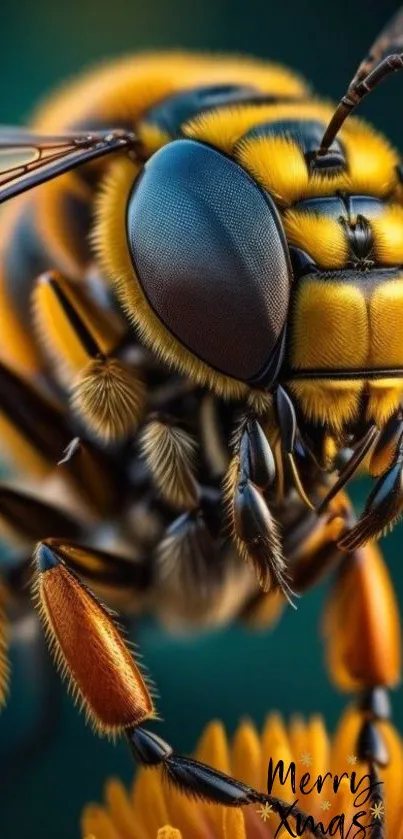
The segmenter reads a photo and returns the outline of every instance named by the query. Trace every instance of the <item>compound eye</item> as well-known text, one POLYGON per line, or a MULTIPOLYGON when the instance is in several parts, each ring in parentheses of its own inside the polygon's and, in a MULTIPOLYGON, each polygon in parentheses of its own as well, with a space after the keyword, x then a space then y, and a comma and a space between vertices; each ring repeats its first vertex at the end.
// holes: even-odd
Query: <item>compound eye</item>
POLYGON ((287 244, 275 205, 240 166, 216 150, 193 140, 179 140, 166 145, 151 158, 134 184, 127 202, 126 231, 132 267, 131 282, 137 285, 144 305, 139 306, 139 295, 127 287, 131 280, 126 276, 123 290, 124 301, 152 344, 182 369, 198 374, 198 380, 211 385, 215 372, 239 381, 251 383, 263 376, 281 339, 288 310, 291 276, 287 244))

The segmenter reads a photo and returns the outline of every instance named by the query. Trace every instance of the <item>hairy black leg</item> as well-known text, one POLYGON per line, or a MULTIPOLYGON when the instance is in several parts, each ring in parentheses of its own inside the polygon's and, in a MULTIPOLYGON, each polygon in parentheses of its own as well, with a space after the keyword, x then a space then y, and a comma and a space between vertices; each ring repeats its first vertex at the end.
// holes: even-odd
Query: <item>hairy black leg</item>
POLYGON ((235 476, 230 468, 229 476, 236 479, 228 482, 228 489, 231 519, 238 549, 244 559, 251 561, 255 568, 262 590, 268 590, 273 583, 281 589, 291 603, 292 593, 287 580, 286 566, 282 553, 282 549, 277 524, 271 513, 267 499, 275 488, 276 468, 274 456, 266 436, 256 417, 248 417, 241 425, 234 458, 235 476))
POLYGON ((376 483, 367 500, 364 511, 356 526, 345 535, 339 542, 341 549, 351 551, 368 541, 381 535, 387 528, 391 528, 399 518, 403 509, 403 432, 402 432, 392 464, 376 483))
POLYGON ((385 833, 385 812, 384 805, 383 784, 380 779, 379 770, 388 766, 390 757, 385 739, 378 724, 389 719, 391 714, 388 692, 382 687, 378 686, 368 690, 358 699, 358 706, 363 715, 363 719, 358 733, 356 750, 359 760, 368 764, 369 776, 369 782, 371 789, 367 805, 373 817, 370 828, 370 839, 384 839, 385 833))

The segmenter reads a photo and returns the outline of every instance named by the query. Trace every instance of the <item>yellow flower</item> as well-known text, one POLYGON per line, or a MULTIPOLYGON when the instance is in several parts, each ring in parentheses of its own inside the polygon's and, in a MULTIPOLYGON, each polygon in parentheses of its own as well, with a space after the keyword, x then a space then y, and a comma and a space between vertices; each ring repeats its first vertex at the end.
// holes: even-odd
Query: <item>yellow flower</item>
MULTIPOLYGON (((343 714, 334 737, 330 738, 322 718, 318 715, 306 722, 296 716, 287 727, 279 715, 270 714, 260 736, 252 723, 247 720, 241 723, 230 742, 221 722, 212 722, 206 728, 195 752, 195 757, 212 765, 261 791, 267 791, 267 776, 269 760, 283 760, 286 771, 290 762, 295 761, 297 791, 294 795, 290 780, 282 786, 277 776, 272 789, 272 794, 292 803, 298 798, 298 806, 326 828, 333 819, 344 814, 346 836, 354 814, 365 808, 367 816, 360 821, 365 825, 386 813, 385 839, 403 839, 403 746, 399 735, 389 722, 377 722, 385 739, 390 757, 390 766, 380 772, 382 794, 380 800, 368 800, 362 807, 353 806, 357 793, 351 791, 349 778, 342 779, 338 792, 334 792, 332 778, 325 780, 321 792, 316 788, 301 795, 299 783, 304 773, 310 773, 309 791, 320 773, 355 773, 359 781, 368 771, 368 766, 358 760, 352 762, 359 728, 362 721, 362 713, 351 707, 343 714), (310 766, 301 765, 301 754, 310 754, 310 766)), ((82 812, 82 839, 273 839, 281 821, 268 804, 259 806, 251 805, 242 810, 221 807, 190 799, 165 783, 159 770, 141 768, 128 792, 119 780, 111 779, 106 784, 104 805, 88 804, 82 812)), ((283 825, 277 839, 288 839, 290 834, 283 825)), ((355 835, 359 829, 354 827, 350 835, 355 835)), ((363 780, 361 791, 369 785, 363 780)), ((339 830, 330 835, 343 836, 339 830)), ((309 836, 309 830, 301 835, 309 836)))

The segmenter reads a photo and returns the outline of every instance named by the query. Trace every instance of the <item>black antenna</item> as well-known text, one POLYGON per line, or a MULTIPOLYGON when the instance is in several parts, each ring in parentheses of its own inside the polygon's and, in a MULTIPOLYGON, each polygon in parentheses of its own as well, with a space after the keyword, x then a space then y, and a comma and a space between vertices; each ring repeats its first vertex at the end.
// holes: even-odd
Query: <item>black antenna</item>
POLYGON ((346 119, 366 95, 369 93, 391 74, 403 69, 403 8, 402 6, 375 40, 368 54, 361 63, 344 96, 340 101, 334 114, 325 132, 317 156, 325 155, 346 119))

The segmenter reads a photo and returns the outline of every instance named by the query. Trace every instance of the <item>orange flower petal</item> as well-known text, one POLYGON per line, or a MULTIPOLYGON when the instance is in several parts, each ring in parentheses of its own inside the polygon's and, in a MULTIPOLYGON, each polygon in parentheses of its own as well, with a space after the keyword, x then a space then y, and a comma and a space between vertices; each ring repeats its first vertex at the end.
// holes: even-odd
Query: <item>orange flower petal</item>
POLYGON ((346 558, 335 589, 332 593, 325 617, 325 630, 328 664, 332 678, 340 689, 349 691, 377 685, 393 686, 399 681, 401 652, 399 612, 388 571, 378 549, 369 543, 346 558))

